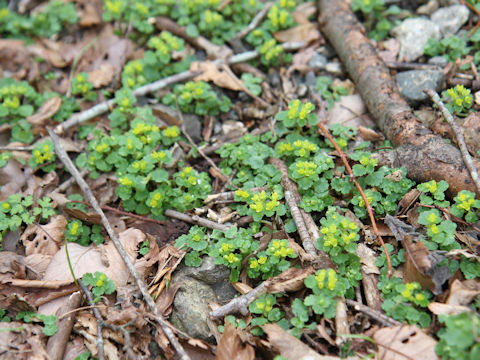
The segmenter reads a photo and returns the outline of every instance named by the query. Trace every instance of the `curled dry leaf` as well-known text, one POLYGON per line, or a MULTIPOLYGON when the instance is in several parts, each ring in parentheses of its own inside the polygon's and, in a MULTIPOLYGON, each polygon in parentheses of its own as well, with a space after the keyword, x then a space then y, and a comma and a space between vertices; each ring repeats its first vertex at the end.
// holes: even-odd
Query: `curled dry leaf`
POLYGON ((115 67, 109 63, 101 64, 99 68, 88 73, 88 80, 93 83, 94 88, 98 89, 99 88, 109 85, 112 81, 114 77, 115 73, 115 67))
POLYGON ((357 247, 356 253, 359 258, 362 265, 362 271, 366 274, 380 274, 380 270, 376 264, 377 257, 375 256, 375 252, 363 243, 359 243, 357 247))
POLYGON ((316 271, 311 267, 309 267, 305 269, 294 268, 290 268, 284 271, 280 274, 272 279, 270 284, 267 288, 268 293, 289 292, 294 292, 300 290, 304 288, 304 279, 316 271))
POLYGON ((25 279, 26 275, 26 271, 23 257, 13 252, 7 251, 0 251, 0 283, 3 283, 9 280, 14 279, 25 279))
POLYGON ((473 280, 461 281, 457 279, 453 281, 453 282, 450 288, 450 293, 447 299, 446 304, 453 305, 469 305, 480 293, 480 284, 473 280))
POLYGON ((30 175, 23 171, 23 165, 18 161, 12 158, 8 162, 6 166, 0 168, 0 184, 1 188, 0 193, 0 201, 5 201, 8 197, 10 195, 21 192, 21 190, 26 183, 28 176, 30 175))
POLYGON ((49 359, 45 346, 45 336, 42 332, 42 326, 30 324, 22 322, 0 322, 0 330, 2 335, 0 337, 0 358, 5 359, 15 359, 19 360, 28 359, 49 359))
POLYGON ((403 325, 397 325, 399 326, 383 328, 376 331, 373 337, 379 347, 377 358, 387 360, 404 360, 411 359, 434 360, 439 360, 434 349, 437 342, 431 337, 425 334, 424 332, 414 325, 409 326, 403 325))
POLYGON ((292 15, 296 23, 300 24, 304 24, 309 23, 309 18, 317 12, 317 8, 313 2, 307 2, 299 5, 296 8, 292 15))
POLYGON ((361 136, 365 141, 381 141, 385 139, 386 138, 382 135, 384 134, 379 133, 372 129, 364 126, 359 126, 358 129, 361 136))
POLYGON ((469 307, 468 306, 456 305, 447 304, 436 302, 432 302, 428 305, 428 309, 434 314, 438 316, 439 315, 457 315, 464 312, 472 312, 473 310, 469 307))
POLYGON ((229 321, 226 321, 225 328, 223 333, 217 346, 217 360, 248 360, 255 359, 255 352, 254 348, 250 345, 243 342, 241 337, 239 333, 243 330, 235 328, 229 321))
POLYGON ((52 97, 44 102, 38 110, 37 113, 28 117, 27 120, 31 125, 36 126, 45 127, 46 121, 50 119, 53 115, 55 115, 60 108, 62 101, 59 97, 52 97))

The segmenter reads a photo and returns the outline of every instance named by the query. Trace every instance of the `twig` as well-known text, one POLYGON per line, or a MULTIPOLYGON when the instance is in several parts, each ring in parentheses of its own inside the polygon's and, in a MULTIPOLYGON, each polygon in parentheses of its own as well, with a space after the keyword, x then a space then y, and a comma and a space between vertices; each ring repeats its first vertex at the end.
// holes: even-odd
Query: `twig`
POLYGON ((217 223, 207 219, 202 218, 196 215, 190 215, 180 212, 173 210, 167 209, 164 214, 169 217, 184 221, 185 222, 202 226, 213 230, 216 229, 223 231, 226 231, 232 227, 227 225, 217 223))
POLYGON ((247 293, 239 297, 233 299, 228 303, 218 308, 210 313, 210 318, 217 319, 233 313, 239 313, 244 316, 248 315, 248 305, 257 298, 261 295, 266 292, 267 288, 271 283, 268 279, 261 284, 247 293))
POLYGON ((388 266, 388 275, 390 276, 392 273, 392 267, 388 251, 382 238, 378 230, 374 216, 372 208, 362 188, 355 177, 349 164, 346 156, 342 149, 338 145, 333 138, 329 132, 323 125, 321 122, 318 122, 318 128, 322 131, 324 135, 333 145, 339 154, 344 164, 347 171, 351 178, 354 182, 361 195, 366 207, 366 209, 370 218, 374 232, 377 237, 378 238, 385 253, 388 266))
MULTIPOLYGON (((89 120, 106 112, 114 106, 115 102, 112 98, 110 100, 100 103, 85 111, 75 114, 66 121, 56 127, 55 132, 60 135, 72 127, 89 120)), ((154 92, 173 84, 188 80, 200 74, 200 72, 185 71, 156 81, 138 88, 133 93, 135 97, 143 96, 149 93, 154 92)), ((258 51, 248 51, 233 56, 228 60, 228 64, 232 64, 249 61, 259 56, 258 51)), ((282 44, 282 46, 285 51, 296 50, 305 46, 305 42, 291 42, 282 44)), ((222 64, 222 60, 217 60, 213 62, 216 65, 222 64)))
POLYGON ((93 297, 90 291, 83 283, 81 279, 77 279, 77 282, 80 287, 82 291, 85 295, 89 304, 92 308, 93 313, 97 321, 97 349, 98 353, 97 356, 99 360, 104 360, 104 346, 103 348, 104 343, 102 331, 103 325, 103 319, 99 311, 95 305, 95 302, 93 301, 93 297))
POLYGON ((391 327, 401 325, 401 323, 385 315, 380 312, 365 305, 356 301, 349 299, 345 299, 346 304, 365 314, 374 319, 380 323, 385 326, 391 327))
POLYGON ((17 146, 13 147, 7 146, 0 146, 0 151, 30 151, 33 149, 33 145, 29 145, 31 146, 17 146))
POLYGON ((432 89, 425 89, 424 91, 440 109, 444 118, 448 123, 451 127, 454 133, 461 153, 465 164, 469 171, 472 179, 477 189, 478 193, 480 193, 480 181, 477 170, 473 164, 473 161, 468 151, 463 134, 458 125, 442 101, 437 93, 432 89))
MULTIPOLYGON (((68 189, 75 181, 76 180, 72 177, 71 177, 68 179, 57 187, 57 188, 53 190, 53 193, 59 193, 64 191, 68 189)), ((80 173, 80 175, 82 178, 86 176, 88 174, 88 170, 87 169, 83 169, 80 173)))
POLYGON ((245 36, 251 31, 256 28, 266 15, 267 13, 273 5, 275 3, 271 2, 268 2, 270 3, 266 3, 263 9, 257 13, 248 26, 236 34, 234 38, 239 39, 243 38, 245 36))
POLYGON ((436 204, 432 205, 422 204, 420 203, 415 205, 416 206, 424 207, 433 209, 437 209, 444 213, 444 214, 449 216, 450 218, 456 222, 460 223, 467 226, 471 226, 474 230, 480 233, 480 228, 478 227, 473 223, 467 222, 460 218, 452 214, 451 213, 451 212, 444 208, 436 204))
MULTIPOLYGON (((204 203, 208 204, 209 203, 216 203, 220 201, 230 200, 234 200, 235 191, 228 191, 224 192, 208 195, 204 201, 204 203)), ((263 186, 261 187, 256 187, 248 189, 249 192, 260 192, 264 190, 267 190, 268 188, 267 186, 263 186)))
POLYGON ((296 186, 288 177, 287 168, 282 160, 274 158, 270 158, 269 163, 275 166, 282 174, 282 178, 281 182, 285 192, 285 198, 298 231, 303 247, 307 253, 315 257, 317 256, 317 251, 310 236, 303 217, 298 206, 296 193, 299 194, 296 186))
POLYGON ((182 360, 188 360, 190 359, 168 325, 159 312, 143 281, 136 270, 132 262, 111 226, 103 211, 100 207, 97 201, 88 185, 80 175, 77 169, 60 143, 58 136, 53 130, 47 129, 53 141, 56 153, 58 157, 64 164, 75 179, 85 196, 91 204, 95 211, 100 215, 103 225, 114 244, 119 254, 122 258, 131 275, 132 275, 142 295, 150 310, 155 316, 161 327, 171 344, 175 349, 182 360))

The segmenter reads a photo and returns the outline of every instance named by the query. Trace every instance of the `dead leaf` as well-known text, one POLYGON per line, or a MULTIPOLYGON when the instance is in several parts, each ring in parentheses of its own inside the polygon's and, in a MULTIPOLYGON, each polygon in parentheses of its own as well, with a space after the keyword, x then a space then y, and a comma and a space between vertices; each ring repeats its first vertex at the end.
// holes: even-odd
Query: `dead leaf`
POLYGON ((0 329, 2 336, 0 336, 0 358, 5 359, 15 359, 19 360, 28 359, 49 359, 45 346, 45 336, 42 332, 42 326, 30 324, 22 322, 0 322, 0 329))
POLYGON ((0 251, 0 282, 3 283, 12 279, 25 279, 26 275, 26 271, 24 261, 24 257, 21 256, 9 251, 0 251))
POLYGON ((384 134, 379 133, 372 129, 364 126, 359 126, 358 129, 360 134, 365 141, 380 141, 385 139, 386 138, 382 135, 384 134))
MULTIPOLYGON (((289 360, 339 360, 338 357, 320 355, 300 340, 295 337, 281 328, 278 324, 273 323, 264 325, 263 324, 262 328, 268 336, 268 340, 272 348, 282 356, 289 360)), ((350 357, 346 359, 355 359, 350 357)))
POLYGON ((336 102, 330 111, 328 117, 329 119, 327 125, 330 126, 334 124, 339 123, 345 126, 352 126, 358 128, 359 126, 372 127, 375 125, 368 114, 368 111, 365 104, 359 94, 343 96, 336 102))
POLYGON ((88 73, 88 80, 93 83, 95 89, 97 89, 109 85, 112 81, 114 77, 115 73, 115 68, 113 65, 106 63, 101 64, 99 68, 88 73))
POLYGON ((357 247, 356 253, 359 258, 362 265, 362 271, 366 274, 380 274, 380 270, 376 264, 377 257, 375 256, 375 252, 364 244, 360 242, 357 247))
POLYGON ((398 325, 398 326, 379 329, 373 336, 373 338, 379 346, 379 351, 376 358, 387 360, 409 360, 413 359, 432 360, 439 360, 434 349, 437 342, 431 337, 425 334, 424 332, 414 325, 409 326, 405 325, 398 325))
POLYGON ((303 42, 308 43, 315 40, 321 38, 321 35, 317 28, 317 23, 304 23, 296 26, 292 28, 274 33, 275 39, 280 42, 303 42))
POLYGON ((65 217, 61 215, 58 215, 51 219, 49 223, 45 225, 33 224, 29 225, 20 238, 25 247, 25 251, 26 255, 39 254, 52 256, 56 254, 63 241, 64 232, 67 225, 67 221, 65 217))
POLYGON ((237 282, 232 284, 235 289, 241 294, 243 295, 253 290, 253 288, 246 284, 239 282, 237 282))
POLYGON ((304 24, 309 23, 309 17, 313 16, 317 11, 317 8, 314 3, 310 2, 305 2, 307 3, 302 3, 296 7, 292 15, 296 23, 300 24, 304 24))
POLYGON ((305 269, 293 268, 288 269, 272 279, 271 280, 271 284, 267 288, 268 293, 288 292, 294 292, 304 288, 304 279, 316 271, 311 267, 305 269))
POLYGON ((418 198, 421 193, 418 189, 414 188, 405 194, 399 202, 397 208, 396 214, 397 216, 404 215, 406 212, 418 198))
POLYGON ((240 329, 236 329, 229 321, 226 321, 225 328, 223 333, 217 346, 217 360, 246 360, 255 359, 255 352, 254 348, 250 345, 243 342, 239 334, 241 331, 240 329))
POLYGON ((439 315, 457 315, 464 312, 474 312, 471 308, 467 306, 457 305, 446 304, 437 302, 433 302, 429 303, 428 308, 432 313, 438 316, 439 315))
POLYGON ((55 115, 60 108, 62 101, 59 97, 52 97, 44 102, 40 108, 38 109, 37 113, 27 118, 27 121, 34 126, 45 126, 47 120, 48 120, 54 115, 55 115))
POLYGON ((83 27, 88 27, 101 24, 102 21, 101 16, 101 12, 97 11, 94 0, 82 0, 76 2, 83 7, 80 13, 79 25, 83 27))
POLYGON ((450 293, 447 299, 446 304, 453 305, 469 305, 480 293, 480 286, 477 282, 473 281, 474 282, 464 281, 462 282, 456 278, 453 282, 450 288, 450 293))

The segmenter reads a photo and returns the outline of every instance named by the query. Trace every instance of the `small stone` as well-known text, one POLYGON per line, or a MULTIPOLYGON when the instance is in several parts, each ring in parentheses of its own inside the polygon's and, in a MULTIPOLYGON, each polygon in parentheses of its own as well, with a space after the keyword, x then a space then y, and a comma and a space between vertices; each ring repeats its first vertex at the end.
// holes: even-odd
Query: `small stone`
POLYGON ((307 95, 308 91, 308 87, 304 84, 300 84, 298 87, 297 93, 300 98, 305 97, 307 95))
POLYGON ((465 24, 469 17, 469 11, 467 7, 463 5, 452 5, 454 6, 440 8, 431 15, 431 19, 434 23, 438 25, 443 36, 444 37, 448 37, 457 33, 464 23, 465 24))
POLYGON ((312 71, 308 71, 305 76, 305 81, 304 79, 305 84, 309 87, 315 87, 316 80, 316 76, 314 72, 312 71))
POLYGON ((433 89, 438 92, 440 91, 445 78, 443 72, 438 70, 414 70, 398 73, 396 76, 397 84, 401 93, 409 102, 414 104, 425 100, 429 97, 422 91, 425 89, 433 89))
POLYGON ((441 34, 439 26, 430 20, 421 18, 417 18, 413 19, 405 19, 400 26, 395 27, 392 31, 394 35, 400 43, 399 60, 409 62, 414 61, 423 55, 425 46, 429 38, 441 39, 441 34))
POLYGON ((343 75, 343 71, 341 63, 335 62, 331 62, 326 65, 325 70, 331 74, 335 76, 341 76, 343 75))
POLYGON ((442 56, 437 56, 430 58, 428 61, 428 63, 432 65, 436 65, 442 67, 446 67, 444 66, 448 65, 448 60, 446 59, 442 56))
POLYGON ((307 64, 310 68, 318 70, 324 70, 328 62, 328 60, 326 56, 320 54, 315 52, 311 59, 309 60, 307 64))
POLYGON ((201 125, 202 127, 200 120, 198 116, 194 114, 185 114, 184 113, 183 118, 185 129, 185 131, 191 136, 192 140, 196 143, 200 142, 202 140, 201 131, 201 125))

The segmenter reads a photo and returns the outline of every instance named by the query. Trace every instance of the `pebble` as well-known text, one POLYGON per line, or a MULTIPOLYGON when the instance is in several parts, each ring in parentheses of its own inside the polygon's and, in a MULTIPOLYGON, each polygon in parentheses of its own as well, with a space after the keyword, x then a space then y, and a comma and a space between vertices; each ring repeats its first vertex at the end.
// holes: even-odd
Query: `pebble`
POLYGON ((415 104, 426 100, 429 97, 422 91, 427 88, 432 89, 438 92, 441 90, 445 77, 442 71, 436 70, 414 70, 398 73, 396 76, 397 85, 401 93, 410 103, 415 104))

